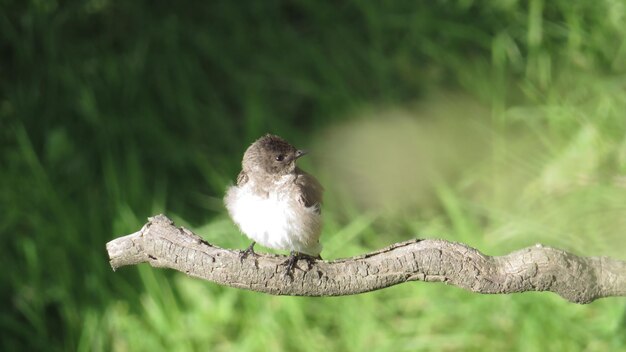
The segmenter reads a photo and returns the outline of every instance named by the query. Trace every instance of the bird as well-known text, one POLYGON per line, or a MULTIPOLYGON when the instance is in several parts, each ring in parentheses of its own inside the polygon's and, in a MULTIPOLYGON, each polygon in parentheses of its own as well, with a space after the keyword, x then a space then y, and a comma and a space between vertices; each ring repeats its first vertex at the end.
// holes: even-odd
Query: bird
POLYGON ((254 248, 256 242, 267 248, 290 251, 290 256, 283 264, 287 267, 286 274, 291 276, 298 259, 303 258, 310 262, 321 258, 322 245, 319 240, 322 228, 321 207, 324 189, 316 178, 296 166, 296 161, 308 152, 298 149, 282 138, 276 135, 266 134, 251 144, 244 153, 242 161, 242 169, 238 175, 236 184, 228 187, 224 198, 224 202, 231 219, 252 242, 248 248, 241 252, 241 260, 250 255, 256 255, 254 248))

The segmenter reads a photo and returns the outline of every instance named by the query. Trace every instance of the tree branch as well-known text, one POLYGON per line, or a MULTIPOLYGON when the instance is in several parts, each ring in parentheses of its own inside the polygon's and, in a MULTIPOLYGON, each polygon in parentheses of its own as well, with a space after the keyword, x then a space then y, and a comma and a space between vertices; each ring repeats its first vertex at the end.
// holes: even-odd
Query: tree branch
POLYGON ((153 216, 139 232, 112 240, 106 245, 112 269, 147 262, 152 266, 170 268, 223 285, 278 295, 313 296, 335 296, 356 294, 380 289, 408 281, 445 282, 474 292, 488 294, 534 291, 551 291, 574 303, 589 303, 599 298, 615 296, 626 296, 626 262, 606 257, 580 257, 568 252, 540 245, 530 247, 502 256, 489 257, 463 244, 436 239, 414 240, 395 244, 374 252, 355 257, 330 261, 314 261, 299 260, 291 278, 284 275, 284 256, 261 254, 240 260, 240 251, 223 249, 212 245, 185 228, 178 228, 166 215, 153 216))

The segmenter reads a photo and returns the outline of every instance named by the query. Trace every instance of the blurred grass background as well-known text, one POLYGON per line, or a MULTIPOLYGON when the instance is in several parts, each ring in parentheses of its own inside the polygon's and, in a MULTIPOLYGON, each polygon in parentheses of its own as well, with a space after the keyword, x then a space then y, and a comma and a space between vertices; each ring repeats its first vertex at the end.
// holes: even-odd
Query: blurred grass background
POLYGON ((103 245, 111 239, 138 230, 148 216, 163 212, 221 247, 244 248, 248 243, 226 216, 221 200, 225 187, 235 179, 243 151, 256 137, 271 131, 315 152, 302 166, 320 177, 327 190, 323 239, 325 258, 346 257, 414 237, 438 237, 464 242, 494 256, 540 242, 585 255, 607 255, 626 260, 626 7, 624 0, 576 1, 347 1, 340 4, 302 1, 175 3, 159 1, 4 1, 0 2, 0 230, 2 242, 0 349, 4 351, 44 350, 49 351, 264 351, 363 351, 469 350, 588 351, 626 350, 626 305, 623 298, 607 298, 585 306, 571 304, 548 292, 485 297, 443 285, 415 283, 352 297, 330 298, 275 297, 216 286, 177 273, 140 266, 111 272, 103 245))

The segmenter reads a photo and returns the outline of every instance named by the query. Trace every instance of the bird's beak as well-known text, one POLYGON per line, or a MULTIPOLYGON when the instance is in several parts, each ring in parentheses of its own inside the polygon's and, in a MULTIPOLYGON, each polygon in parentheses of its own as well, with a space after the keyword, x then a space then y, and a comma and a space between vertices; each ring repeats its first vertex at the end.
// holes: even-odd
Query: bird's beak
POLYGON ((300 158, 300 157, 305 155, 309 152, 306 150, 298 150, 295 152, 295 156, 294 160, 300 158))

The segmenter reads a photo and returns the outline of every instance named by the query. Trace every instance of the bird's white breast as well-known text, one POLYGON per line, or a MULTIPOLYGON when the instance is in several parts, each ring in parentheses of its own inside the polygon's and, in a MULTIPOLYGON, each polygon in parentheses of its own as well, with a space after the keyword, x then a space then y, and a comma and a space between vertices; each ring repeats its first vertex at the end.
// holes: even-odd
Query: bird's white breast
POLYGON ((318 255, 322 249, 319 243, 319 237, 321 230, 321 217, 313 207, 307 208, 298 201, 296 192, 288 187, 279 187, 291 181, 286 177, 277 183, 275 188, 266 194, 260 195, 254 193, 254 184, 251 180, 242 186, 232 186, 228 189, 225 199, 226 206, 233 220, 248 237, 262 245, 270 248, 300 252, 314 256, 318 255))

